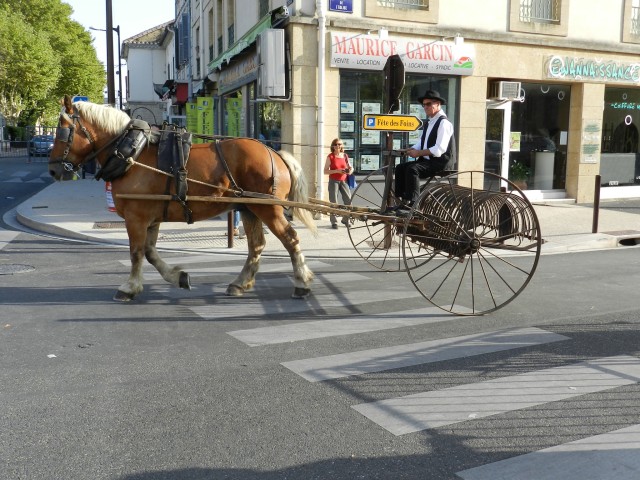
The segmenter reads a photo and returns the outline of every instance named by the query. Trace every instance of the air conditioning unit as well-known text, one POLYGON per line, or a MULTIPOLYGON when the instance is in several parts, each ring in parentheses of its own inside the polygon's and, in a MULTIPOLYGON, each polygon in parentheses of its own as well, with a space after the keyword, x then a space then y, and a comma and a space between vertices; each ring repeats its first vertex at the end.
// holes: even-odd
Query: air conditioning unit
POLYGON ((520 97, 521 83, 519 82, 503 81, 493 82, 492 87, 491 98, 495 99, 504 100, 518 100, 520 97))

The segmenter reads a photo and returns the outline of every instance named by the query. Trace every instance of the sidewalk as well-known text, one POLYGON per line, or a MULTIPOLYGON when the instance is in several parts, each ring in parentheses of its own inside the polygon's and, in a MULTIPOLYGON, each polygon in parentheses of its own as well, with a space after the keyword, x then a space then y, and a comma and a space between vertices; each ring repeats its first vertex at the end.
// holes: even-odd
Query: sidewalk
MULTIPOLYGON (((54 183, 16 208, 18 222, 32 229, 64 237, 112 244, 129 245, 123 219, 107 209, 104 183, 90 179, 54 183)), ((567 203, 555 202, 543 204, 534 204, 545 242, 541 249, 543 254, 611 248, 620 247, 620 241, 633 244, 635 238, 640 244, 640 214, 600 209, 598 233, 592 234, 593 208, 567 203)), ((228 248, 226 213, 223 217, 188 225, 184 223, 162 223, 158 244, 159 248, 193 252, 246 253, 246 240, 234 238, 234 248, 228 248)), ((339 223, 340 228, 336 231, 331 228, 328 216, 324 216, 317 222, 318 232, 317 238, 299 222, 293 223, 300 237, 302 249, 306 257, 359 257, 351 243, 346 227, 339 223)), ((269 233, 264 254, 272 256, 288 256, 286 250, 274 236, 269 233)))

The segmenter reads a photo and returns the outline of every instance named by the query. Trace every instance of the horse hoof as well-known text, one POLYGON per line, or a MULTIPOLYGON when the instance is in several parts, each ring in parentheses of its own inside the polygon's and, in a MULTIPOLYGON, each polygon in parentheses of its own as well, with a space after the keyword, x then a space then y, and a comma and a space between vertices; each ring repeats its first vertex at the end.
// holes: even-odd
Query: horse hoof
POLYGON ((191 290, 190 278, 188 273, 184 272, 181 272, 179 278, 179 287, 184 289, 191 290))
POLYGON ((123 292, 125 291, 118 290, 115 295, 114 294, 113 300, 121 302, 126 302, 131 301, 134 297, 135 295, 131 293, 123 292))
POLYGON ((237 297, 245 295, 244 294, 244 289, 236 285, 232 284, 230 284, 227 289, 226 291, 226 295, 229 296, 233 296, 237 297))
POLYGON ((298 287, 294 288, 294 293, 292 294, 292 298, 297 299, 303 299, 307 297, 310 293, 312 291, 308 288, 301 288, 298 287))

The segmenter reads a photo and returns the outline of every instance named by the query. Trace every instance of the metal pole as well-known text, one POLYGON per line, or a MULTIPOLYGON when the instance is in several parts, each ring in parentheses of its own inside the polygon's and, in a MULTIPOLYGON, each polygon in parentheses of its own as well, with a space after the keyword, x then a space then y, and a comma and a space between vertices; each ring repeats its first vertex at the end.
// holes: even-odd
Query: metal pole
POLYGON ((122 93, 123 92, 122 85, 122 73, 121 50, 120 29, 119 25, 113 29, 117 32, 118 46, 118 70, 119 88, 118 92, 119 102, 119 108, 123 110, 122 93))
POLYGON ((599 213, 600 195, 601 175, 596 175, 595 178, 594 202, 593 211, 593 216, 592 233, 597 233, 598 229, 599 213))
POLYGON ((107 57, 107 87, 108 103, 115 107, 115 92, 114 69, 113 35, 112 16, 112 0, 106 0, 106 23, 107 57))

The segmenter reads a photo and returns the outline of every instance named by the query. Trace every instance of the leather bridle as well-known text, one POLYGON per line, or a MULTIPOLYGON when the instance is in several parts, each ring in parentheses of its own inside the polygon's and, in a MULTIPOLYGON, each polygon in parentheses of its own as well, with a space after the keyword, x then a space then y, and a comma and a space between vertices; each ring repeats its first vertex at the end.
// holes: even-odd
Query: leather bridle
POLYGON ((66 172, 76 172, 80 169, 81 165, 95 156, 95 142, 92 135, 82 123, 80 116, 76 107, 74 106, 71 116, 64 111, 61 112, 58 125, 56 129, 56 139, 66 143, 65 149, 61 158, 50 160, 48 164, 60 163, 66 172), (75 165, 67 159, 74 140, 76 124, 91 144, 94 155, 90 155, 76 165, 75 165), (69 127, 62 127, 62 121, 64 119, 69 123, 69 127))

